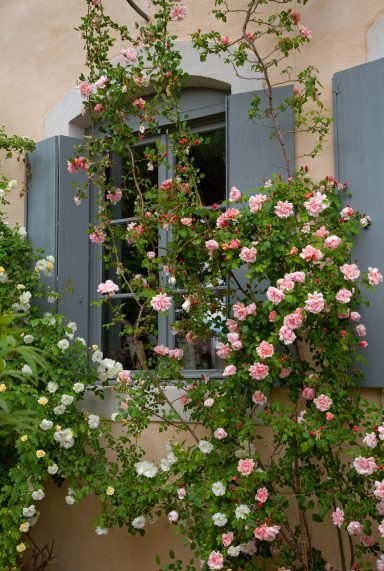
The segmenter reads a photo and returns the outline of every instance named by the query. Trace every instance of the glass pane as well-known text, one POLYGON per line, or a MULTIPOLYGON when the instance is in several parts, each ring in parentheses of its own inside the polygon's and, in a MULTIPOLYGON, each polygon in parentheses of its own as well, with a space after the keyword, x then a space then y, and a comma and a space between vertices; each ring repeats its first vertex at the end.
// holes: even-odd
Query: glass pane
MULTIPOLYGON (((123 161, 122 188, 128 189, 123 192, 123 197, 121 203, 121 218, 130 218, 134 216, 134 211, 135 201, 137 197, 137 191, 134 180, 132 169, 132 163, 128 156, 123 161)), ((135 162, 136 176, 137 180, 143 180, 143 185, 141 188, 141 192, 145 191, 146 185, 158 186, 158 169, 148 170, 149 159, 145 156, 147 148, 157 150, 156 144, 149 145, 141 145, 134 148, 133 153, 135 162)))
POLYGON ((226 198, 226 171, 225 148, 225 129, 221 128, 201 134, 203 141, 200 145, 192 147, 190 154, 194 159, 195 166, 205 175, 200 184, 200 193, 202 200, 205 205, 209 206, 215 203, 219 204, 226 198))
MULTIPOLYGON (((132 370, 139 370, 141 367, 140 363, 146 362, 150 368, 152 364, 153 347, 157 342, 157 316, 152 313, 146 316, 145 320, 141 324, 137 335, 135 335, 135 328, 139 313, 139 307, 133 298, 126 299, 117 299, 112 301, 115 307, 124 317, 123 321, 115 323, 107 327, 103 327, 103 348, 104 356, 118 361, 122 363, 125 369, 132 370)), ((103 323, 108 324, 112 321, 113 313, 110 307, 105 304, 103 314, 103 323)))

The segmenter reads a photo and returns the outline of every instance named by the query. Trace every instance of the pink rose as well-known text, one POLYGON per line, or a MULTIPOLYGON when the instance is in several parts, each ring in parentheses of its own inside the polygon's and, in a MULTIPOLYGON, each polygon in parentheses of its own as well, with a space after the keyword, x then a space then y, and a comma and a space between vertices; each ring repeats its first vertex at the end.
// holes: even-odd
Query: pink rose
POLYGON ((224 45, 228 45, 230 41, 228 36, 224 35, 222 35, 220 39, 221 43, 224 45))
POLYGON ((223 372, 223 376, 231 376, 236 374, 237 370, 236 366, 234 365, 229 365, 225 367, 223 372))
POLYGON ((293 343, 294 342, 296 338, 296 334, 288 327, 284 325, 280 328, 279 333, 279 338, 285 345, 289 345, 293 343))
POLYGON ((378 510, 379 515, 384 515, 384 499, 382 499, 376 506, 377 512, 378 510))
POLYGON ((181 500, 185 498, 187 493, 185 488, 183 487, 184 488, 179 488, 177 491, 178 498, 181 500))
POLYGON ((148 253, 147 251, 147 256, 149 260, 153 260, 156 256, 156 253, 153 251, 149 251, 148 253))
POLYGON ((370 285, 375 286, 379 284, 379 283, 383 281, 383 277, 382 275, 377 268, 368 267, 368 280, 370 285))
POLYGON ((205 242, 205 245, 209 253, 211 259, 213 255, 213 252, 219 248, 219 245, 217 241, 215 240, 209 240, 205 242))
POLYGON ((374 496, 380 499, 384 499, 384 480, 380 481, 375 481, 374 486, 374 496))
POLYGON ((318 249, 310 245, 308 245, 301 251, 300 256, 301 258, 308 262, 312 261, 312 262, 316 263, 320 261, 323 257, 323 253, 318 249))
POLYGON ((208 398, 203 402, 205 403, 203 403, 205 407, 210 408, 214 405, 214 401, 215 402, 213 398, 208 398))
POLYGON ((265 503, 267 501, 268 497, 268 490, 264 487, 258 489, 256 494, 255 496, 255 500, 261 503, 265 503))
POLYGON ((363 532, 363 527, 360 523, 356 521, 353 521, 348 524, 347 529, 349 535, 358 535, 363 532))
POLYGON ((239 460, 237 469, 240 474, 244 476, 249 476, 252 472, 254 468, 255 464, 253 460, 251 459, 242 459, 240 460, 239 460))
POLYGON ((341 525, 344 521, 344 511, 342 510, 338 507, 335 512, 332 513, 332 520, 334 525, 340 528, 341 525))
POLYGON ((173 510, 174 511, 169 512, 168 517, 168 519, 170 523, 174 523, 178 521, 179 516, 177 511, 173 510))
POLYGON ((91 243, 101 244, 105 241, 106 237, 106 236, 105 232, 101 229, 95 228, 93 232, 89 235, 89 239, 93 242, 91 243))
POLYGON ((256 315, 256 304, 254 303, 252 303, 247 306, 246 307, 246 311, 248 316, 251 315, 256 315))
POLYGON ((326 395, 322 394, 318 396, 320 397, 315 398, 314 401, 313 401, 316 407, 319 411, 324 412, 328 410, 333 403, 333 400, 329 397, 326 395))
MULTIPOLYGON (((366 547, 371 547, 374 543, 374 539, 372 536, 368 536, 364 535, 361 538, 361 543, 366 547)), ((384 567, 383 568, 384 570, 384 567)))
POLYGON ((340 271, 344 274, 344 279, 349 281, 353 281, 357 280, 360 274, 360 270, 359 270, 357 265, 355 264, 344 264, 344 265, 340 267, 340 271))
POLYGON ((289 278, 296 283, 304 283, 305 279, 305 273, 302 271, 297 271, 290 274, 287 274, 284 276, 289 278))
POLYGON ((268 318, 270 322, 272 322, 276 319, 277 315, 277 312, 274 310, 272 310, 269 314, 268 318))
POLYGON ((311 31, 309 28, 302 25, 299 25, 299 29, 300 35, 309 40, 312 38, 311 31))
POLYGON ((279 378, 283 379, 286 378, 291 374, 292 370, 291 368, 287 367, 281 367, 279 375, 279 378))
POLYGON ((353 292, 347 289, 343 288, 337 292, 337 293, 335 297, 337 298, 335 299, 341 303, 349 303, 353 294, 353 292))
POLYGON ((224 565, 224 559, 221 553, 217 551, 212 551, 208 559, 208 565, 209 569, 218 570, 222 569, 224 565))
POLYGON ((231 348, 227 345, 225 345, 221 343, 219 343, 217 348, 216 350, 216 354, 217 354, 219 358, 226 360, 228 358, 231 351, 231 348))
POLYGON ((288 315, 284 317, 284 325, 292 330, 299 328, 302 324, 302 317, 301 310, 299 307, 294 313, 288 314, 288 315))
POLYGON ((151 299, 150 303, 154 310, 161 312, 164 312, 169 310, 172 306, 172 298, 166 295, 166 293, 160 293, 155 296, 151 299))
POLYGON ((258 390, 252 396, 252 401, 258 406, 263 406, 267 401, 267 399, 264 393, 263 392, 258 390))
POLYGON ((241 321, 245 320, 248 316, 248 312, 246 307, 243 302, 239 302, 233 306, 233 310, 235 318, 240 320, 241 321))
POLYGON ((191 226, 192 224, 192 218, 181 218, 180 222, 182 222, 180 223, 186 226, 191 226))
POLYGON ((181 360, 183 357, 183 349, 178 348, 174 348, 176 349, 169 350, 169 357, 177 360, 181 360))
POLYGON ((254 263, 256 260, 257 251, 256 248, 252 247, 251 248, 243 247, 240 252, 239 256, 241 260, 247 263, 254 263))
POLYGON ((369 448, 374 448, 376 447, 378 443, 377 438, 375 432, 370 432, 372 433, 366 433, 365 438, 364 436, 363 441, 364 445, 368 447, 369 448))
POLYGON ((344 219, 344 220, 348 220, 350 218, 354 215, 354 209, 349 206, 348 206, 343 209, 342 209, 340 213, 340 217, 344 219))
POLYGON ((168 355, 169 353, 169 348, 161 344, 154 347, 154 352, 159 355, 162 356, 168 355))
POLYGON ((331 413, 330 412, 326 412, 326 415, 325 416, 327 421, 332 421, 334 419, 334 415, 331 413))
POLYGON ((278 201, 278 202, 274 209, 275 210, 275 214, 280 218, 284 219, 294 215, 294 206, 291 202, 287 201, 278 201))
POLYGON ((189 331, 188 331, 186 335, 186 340, 188 344, 192 344, 191 345, 196 343, 196 337, 193 332, 189 331))
POLYGON ((336 249, 341 243, 341 238, 337 237, 339 236, 332 235, 327 238, 326 239, 324 243, 326 247, 332 249, 336 249))
POLYGON ((145 108, 146 102, 143 98, 140 97, 135 99, 132 104, 135 108, 143 110, 145 108))
POLYGON ((119 202, 120 201, 122 197, 122 193, 121 189, 117 188, 113 188, 115 189, 111 189, 106 195, 106 198, 115 204, 119 202))
POLYGON ((108 82, 108 78, 106 76, 102 75, 95 83, 95 87, 100 89, 104 89, 108 82))
POLYGON ((278 288, 282 291, 291 291, 293 290, 295 286, 295 282, 292 280, 286 277, 277 280, 277 284, 278 288))
POLYGON ((137 54, 136 50, 132 48, 127 48, 129 49, 125 49, 121 50, 121 54, 124 56, 127 61, 131 62, 135 62, 137 58, 137 54))
POLYGON ((260 358, 265 359, 273 356, 274 352, 274 348, 273 345, 263 340, 257 348, 256 351, 260 358))
POLYGON ((253 213, 257 213, 262 207, 263 203, 267 200, 267 196, 263 194, 259 194, 255 196, 251 196, 249 199, 249 203, 250 211, 253 213))
POLYGON ((93 88, 91 84, 87 81, 82 81, 78 86, 79 91, 82 98, 88 98, 92 94, 93 88))
POLYGON ((285 297, 285 295, 280 289, 270 286, 267 291, 266 293, 268 300, 272 302, 274 305, 278 305, 285 297))
POLYGON ((269 526, 267 524, 263 524, 263 525, 255 529, 254 534, 256 538, 257 539, 267 541, 273 541, 276 537, 276 536, 279 532, 280 528, 281 527, 277 525, 269 526))
POLYGON ((329 231, 327 230, 325 226, 321 226, 317 231, 315 231, 314 235, 317 237, 325 238, 329 235, 329 231))
POLYGON ((311 313, 315 313, 313 314, 319 313, 324 309, 325 303, 322 293, 315 292, 312 294, 308 294, 307 300, 305 302, 305 309, 311 313))
POLYGON ((372 457, 367 458, 359 456, 353 462, 353 466, 359 475, 372 475, 378 468, 374 458, 372 457))
POLYGON ((219 427, 221 428, 217 428, 214 433, 214 437, 218 440, 222 440, 228 436, 227 432, 224 429, 224 428, 219 427))
POLYGON ((222 540, 223 544, 225 547, 229 547, 231 544, 233 540, 234 535, 233 532, 222 533, 222 540))
POLYGON ((226 322, 226 324, 228 328, 231 333, 238 332, 238 324, 235 320, 231 319, 228 319, 226 322))
POLYGON ((377 571, 384 571, 384 554, 382 554, 378 560, 376 562, 376 567, 377 571))
POLYGON ((354 321, 355 322, 360 320, 361 319, 361 315, 356 311, 352 311, 349 316, 350 321, 354 321))
POLYGON ((325 195, 319 192, 317 192, 307 201, 303 203, 309 215, 314 217, 318 217, 321 212, 326 209, 329 205, 327 198, 325 195))
POLYGON ((361 337, 365 336, 366 334, 366 327, 362 324, 358 324, 355 329, 358 336, 361 337))
POLYGON ((309 387, 305 387, 302 392, 302 395, 304 399, 309 400, 313 400, 315 395, 315 392, 313 388, 309 387))
POLYGON ((260 363, 254 363, 254 364, 250 366, 249 371, 251 378, 252 378, 256 380, 262 380, 268 376, 269 372, 269 368, 267 365, 260 363))
POLYGON ((118 373, 118 377, 121 382, 125 384, 131 384, 132 382, 131 375, 131 371, 127 370, 123 370, 118 373))
POLYGON ((233 185, 230 191, 229 200, 231 202, 235 202, 241 199, 242 194, 240 190, 234 186, 233 185))
POLYGON ((106 282, 104 283, 100 283, 97 289, 97 292, 102 294, 104 295, 108 295, 108 297, 112 297, 119 288, 114 282, 110 280, 106 280, 106 282))

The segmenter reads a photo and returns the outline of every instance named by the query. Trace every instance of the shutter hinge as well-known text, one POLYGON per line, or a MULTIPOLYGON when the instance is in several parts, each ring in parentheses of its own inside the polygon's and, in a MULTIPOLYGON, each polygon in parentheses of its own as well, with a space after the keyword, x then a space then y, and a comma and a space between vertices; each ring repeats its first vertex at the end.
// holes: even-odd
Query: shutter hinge
POLYGON ((333 93, 336 95, 340 94, 339 84, 336 80, 336 82, 334 82, 334 86, 333 93))

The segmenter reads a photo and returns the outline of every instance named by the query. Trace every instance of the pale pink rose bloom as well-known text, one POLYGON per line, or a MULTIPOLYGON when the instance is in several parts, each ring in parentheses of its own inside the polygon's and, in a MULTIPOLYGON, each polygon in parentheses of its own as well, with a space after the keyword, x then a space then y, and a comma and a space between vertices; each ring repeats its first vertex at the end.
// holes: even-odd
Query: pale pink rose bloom
POLYGON ((328 412, 326 412, 326 420, 328 421, 332 421, 334 419, 334 415, 332 413, 328 412))
POLYGON ((378 443, 377 438, 375 432, 370 432, 372 433, 366 433, 365 438, 364 436, 363 443, 369 448, 374 448, 376 447, 378 443))
POLYGON ((379 515, 384 515, 384 499, 382 499, 376 506, 377 512, 378 510, 379 515))
POLYGON ((250 366, 249 371, 251 378, 252 378, 256 380, 262 380, 268 376, 269 372, 269 368, 267 365, 260 363, 254 363, 254 364, 250 366))
POLYGON ((293 290, 295 286, 295 282, 292 280, 286 277, 282 278, 277 280, 277 284, 278 288, 282 291, 291 291, 293 290))
POLYGON ((285 345, 289 345, 293 343, 294 342, 296 338, 296 334, 288 327, 284 325, 280 328, 279 333, 279 338, 285 345))
POLYGON ((355 322, 360 320, 361 319, 361 315, 356 311, 352 311, 349 317, 350 321, 354 321, 355 322))
POLYGON ((185 498, 187 493, 185 488, 183 487, 184 488, 179 488, 177 491, 178 498, 181 500, 185 498))
POLYGON ((144 109, 146 104, 146 101, 142 98, 141 97, 135 99, 132 104, 135 108, 140 109, 144 109))
POLYGON ((125 384, 131 384, 132 382, 131 375, 131 371, 127 370, 123 370, 118 373, 118 377, 121 382, 125 384))
POLYGON ((378 560, 376 562, 376 567, 377 571, 384 571, 384 554, 382 554, 378 560))
POLYGON ((361 337, 365 336, 366 334, 366 327, 362 324, 358 324, 355 329, 358 336, 361 337))
POLYGON ((288 274, 286 274, 285 277, 290 279, 296 283, 304 283, 305 279, 305 273, 302 271, 298 271, 288 274))
POLYGON ((370 224, 371 220, 371 217, 369 216, 365 216, 360 219, 360 223, 362 227, 366 227, 370 224))
POLYGON ((82 81, 78 86, 79 91, 82 98, 88 98, 92 94, 93 88, 91 84, 87 81, 82 81))
POLYGON ((208 565, 209 569, 218 570, 222 569, 224 565, 224 558, 220 552, 216 551, 212 551, 208 559, 208 565))
POLYGON ((190 402, 190 398, 186 395, 184 395, 180 397, 179 400, 182 405, 185 405, 189 403, 190 402))
POLYGON ((384 499, 384 480, 380 481, 375 481, 374 486, 374 496, 380 499, 384 499))
POLYGON ((210 408, 214 405, 214 401, 215 402, 213 398, 208 398, 203 402, 205 403, 203 403, 205 407, 210 408))
POLYGON ((354 209, 349 206, 348 206, 341 210, 340 215, 344 220, 347 220, 354 215, 354 209))
POLYGON ((240 240, 236 239, 234 239, 230 241, 229 246, 228 244, 229 249, 235 249, 239 248, 240 244, 241 244, 240 240))
POLYGON ((325 226, 321 226, 317 231, 315 231, 314 235, 317 237, 325 238, 329 235, 329 231, 327 230, 325 226))
POLYGON ((263 524, 263 525, 255 529, 254 534, 256 538, 257 539, 267 541, 273 541, 276 537, 279 532, 280 528, 281 527, 277 525, 269 526, 267 524, 263 524))
POLYGON ((318 249, 310 245, 308 245, 301 251, 300 256, 301 258, 308 262, 312 261, 315 263, 319 262, 323 257, 323 253, 318 249))
POLYGON ((180 222, 182 222, 180 223, 186 226, 191 226, 192 224, 192 218, 181 218, 180 222))
POLYGON ((353 462, 353 466, 359 475, 372 475, 378 468, 374 458, 372 457, 367 458, 359 456, 353 462))
POLYGON ((341 243, 341 238, 337 237, 339 236, 332 235, 327 238, 326 239, 324 243, 326 247, 332 249, 336 249, 341 243))
POLYGON ((255 303, 251 303, 246 307, 247 315, 256 315, 256 305, 255 303))
POLYGON ((225 360, 228 358, 231 351, 231 347, 222 343, 219 343, 217 349, 216 348, 216 353, 220 358, 225 360))
POLYGON ((264 487, 258 489, 255 496, 255 500, 261 503, 265 503, 267 501, 268 497, 269 494, 267 489, 264 487))
POLYGON ((299 27, 300 35, 306 38, 307 39, 311 39, 312 37, 312 33, 310 29, 309 28, 302 25, 299 25, 299 27))
POLYGON ((294 206, 291 202, 287 201, 278 201, 278 202, 274 209, 275 210, 275 214, 280 218, 284 219, 294 215, 294 206))
POLYGON ((374 543, 374 538, 371 536, 363 535, 361 538, 361 543, 366 547, 371 547, 374 543))
POLYGON ((263 406, 267 401, 267 397, 265 395, 262 391, 256 391, 252 396, 252 400, 255 404, 259 406, 263 406))
POLYGON ((288 314, 288 315, 284 317, 284 325, 292 330, 299 328, 302 324, 302 319, 301 310, 299 307, 294 313, 288 314))
POLYGON ((213 255, 213 252, 219 248, 219 245, 217 241, 215 240, 209 240, 205 242, 205 245, 209 252, 209 253, 211 259, 213 255))
POLYGON ((324 309, 325 303, 322 293, 315 292, 312 294, 308 294, 307 300, 305 302, 305 309, 311 313, 315 313, 313 314, 319 313, 324 309))
POLYGON ((216 223, 216 227, 219 228, 225 228, 229 225, 228 224, 226 221, 224 214, 222 214, 217 218, 216 223))
POLYGON ((243 343, 239 340, 232 343, 231 346, 233 350, 238 351, 242 349, 243 347, 243 343))
POLYGON ((288 377, 291 374, 292 370, 291 368, 287 367, 281 367, 280 373, 279 374, 279 378, 283 379, 288 377))
POLYGON ((272 322, 276 319, 277 315, 277 312, 274 310, 273 310, 269 313, 269 317, 268 318, 270 322, 272 322))
POLYGON ((176 348, 169 351, 169 356, 177 360, 181 360, 183 357, 183 353, 184 355, 183 349, 177 348, 176 348))
POLYGON ((121 54, 124 56, 127 61, 132 62, 136 61, 137 57, 137 53, 135 49, 131 48, 127 48, 129 49, 125 49, 121 50, 121 54))
POLYGON ((113 189, 106 194, 106 198, 115 204, 119 202, 120 201, 122 197, 122 193, 121 189, 117 188, 116 188, 114 189, 113 189))
POLYGON ((344 274, 344 279, 349 281, 353 281, 357 280, 360 274, 360 270, 359 270, 357 265, 355 264, 344 264, 344 265, 340 267, 340 271, 344 274))
POLYGON ((257 252, 256 248, 252 247, 251 248, 245 247, 243 247, 240 252, 239 256, 241 260, 247 263, 254 263, 256 260, 257 252))
POLYGON ((237 468, 238 472, 244 476, 249 476, 253 471, 255 464, 253 460, 251 459, 242 459, 238 461, 238 466, 237 468))
POLYGON ((101 229, 99 229, 95 228, 93 232, 89 235, 89 239, 93 242, 91 243, 100 244, 101 244, 105 241, 106 237, 106 236, 105 232, 101 229))
POLYGON ((383 519, 381 523, 378 527, 378 531, 380 532, 382 538, 384 538, 384 521, 383 519))
POLYGON ((80 206, 82 202, 81 198, 78 196, 74 196, 74 202, 76 206, 80 206))
POLYGON ((249 204, 250 210, 252 213, 256 213, 261 210, 263 203, 267 200, 267 196, 263 194, 259 194, 255 196, 251 196, 249 199, 249 204))
POLYGON ((225 220, 235 220, 240 214, 240 210, 236 208, 229 208, 224 214, 225 220))
POLYGON ((177 511, 173 510, 174 511, 169 512, 168 517, 168 519, 170 523, 174 523, 178 521, 179 516, 177 511))
POLYGON ((338 507, 332 514, 332 520, 334 525, 340 528, 341 525, 344 521, 344 511, 342 510, 338 507))
POLYGON ((235 320, 231 319, 228 319, 226 323, 227 326, 230 332, 233 333, 238 331, 238 324, 235 320))
POLYGON ((193 332, 189 331, 186 335, 186 339, 187 343, 192 344, 194 344, 196 341, 196 337, 193 332))
POLYGON ((233 540, 234 535, 233 532, 222 533, 222 542, 225 547, 229 547, 231 544, 233 540))
POLYGON ((353 521, 348 524, 347 529, 349 535, 358 535, 363 532, 363 527, 360 523, 356 521, 353 521))
POLYGON ((327 198, 325 195, 319 192, 317 192, 307 201, 303 203, 309 215, 314 217, 318 217, 321 212, 326 209, 329 205, 327 198))
POLYGON ((313 400, 315 396, 315 392, 313 388, 309 387, 305 387, 302 392, 302 396, 307 400, 313 400))
POLYGON ((136 74, 133 77, 134 82, 140 87, 146 87, 149 85, 150 81, 150 80, 149 76, 145 74, 140 76, 136 74))
POLYGON ((265 359, 273 356, 274 352, 274 348, 273 345, 263 340, 257 348, 256 351, 260 358, 265 359))
POLYGON ((161 344, 154 347, 154 352, 159 355, 162 356, 168 355, 169 353, 169 348, 161 344))
POLYGON ((153 297, 150 302, 151 306, 157 311, 162 312, 168 311, 172 306, 172 298, 166 295, 166 293, 160 293, 153 297))
POLYGON ((229 343, 232 344, 237 341, 238 341, 240 336, 238 332, 235 332, 227 334, 227 338, 229 343))
POLYGON ((306 234, 310 232, 311 228, 311 227, 310 223, 306 223, 302 226, 301 231, 302 233, 306 234))
POLYGON ((94 107, 94 111, 99 113, 103 111, 103 105, 101 103, 97 103, 94 107))
POLYGON ((224 430, 225 429, 220 427, 216 429, 214 433, 214 437, 219 440, 221 440, 227 437, 227 432, 224 430))
POLYGON ((274 305, 278 305, 285 297, 285 294, 279 289, 272 286, 270 286, 267 291, 266 293, 268 300, 272 302, 274 305))
POLYGON ((147 256, 149 260, 153 260, 156 256, 156 253, 153 251, 149 251, 148 253, 147 251, 147 256))
POLYGON ((229 365, 225 367, 223 372, 223 376, 231 376, 236 374, 237 370, 236 366, 234 365, 229 365))
POLYGON ((233 185, 230 191, 229 201, 231 202, 235 202, 241 199, 242 194, 240 190, 234 186, 233 185))
POLYGON ((353 292, 347 289, 343 288, 337 292, 336 296, 335 296, 337 301, 341 303, 349 303, 353 294, 353 292))
POLYGON ((248 312, 246 307, 243 302, 239 302, 233 306, 233 310, 235 318, 240 320, 241 321, 245 320, 248 316, 248 312))
POLYGON ((106 85, 108 83, 108 79, 106 76, 102 75, 95 83, 95 87, 100 88, 98 89, 103 89, 106 85))
POLYGON ((379 425, 378 430, 380 440, 384 440, 384 424, 380 426, 379 425))
POLYGON ((370 285, 375 286, 379 284, 379 283, 383 281, 383 277, 382 275, 377 268, 368 267, 368 280, 370 285))
POLYGON ((328 410, 333 403, 333 400, 329 397, 326 395, 322 394, 313 401, 316 407, 319 411, 324 412, 328 410))
POLYGON ((220 39, 221 43, 224 45, 228 45, 230 42, 229 37, 225 35, 222 35, 220 39))
POLYGON ((106 280, 106 282, 104 283, 100 283, 97 289, 97 292, 110 297, 114 295, 117 290, 118 292, 119 288, 112 280, 106 280))

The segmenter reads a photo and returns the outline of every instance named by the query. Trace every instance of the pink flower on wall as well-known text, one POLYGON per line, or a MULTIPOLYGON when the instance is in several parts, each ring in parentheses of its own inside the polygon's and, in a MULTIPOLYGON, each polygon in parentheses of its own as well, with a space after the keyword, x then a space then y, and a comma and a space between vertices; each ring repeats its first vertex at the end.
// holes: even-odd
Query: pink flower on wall
POLYGON ((150 303, 155 310, 160 312, 164 312, 169 310, 172 306, 172 298, 166 295, 166 293, 160 293, 152 298, 150 302, 150 303))
POLYGON ((119 286, 117 286, 112 280, 108 280, 104 283, 100 283, 97 289, 98 293, 100 293, 104 295, 109 295, 107 296, 111 297, 119 290, 119 286))

